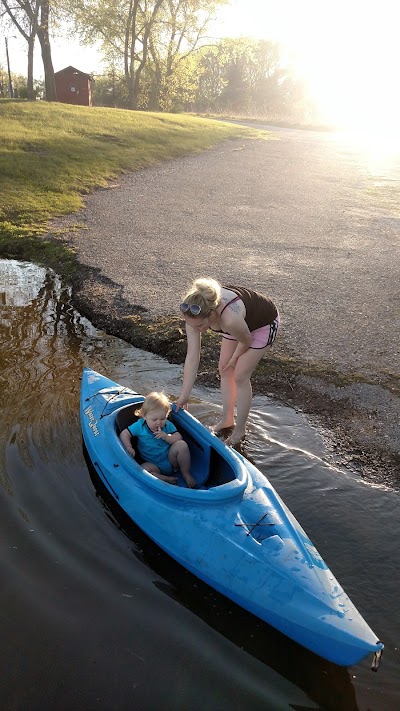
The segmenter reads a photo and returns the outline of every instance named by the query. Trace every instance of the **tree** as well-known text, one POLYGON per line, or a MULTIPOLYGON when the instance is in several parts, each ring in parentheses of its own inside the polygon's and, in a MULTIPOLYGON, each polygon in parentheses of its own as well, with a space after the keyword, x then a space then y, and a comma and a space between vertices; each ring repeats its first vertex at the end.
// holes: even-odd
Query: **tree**
MULTIPOLYGON (((153 102, 152 108, 159 109, 159 108, 168 109, 173 93, 171 84, 183 86, 178 76, 187 73, 187 58, 200 48, 204 42, 207 30, 217 7, 225 4, 230 0, 167 0, 162 6, 149 38, 149 48, 152 61, 151 65, 154 75, 153 102)), ((189 80, 193 83, 193 77, 189 80)))
POLYGON ((201 49, 198 72, 199 77, 196 103, 199 111, 209 110, 269 116, 287 115, 294 107, 298 108, 304 94, 304 89, 294 77, 289 67, 282 67, 279 44, 266 40, 257 40, 250 38, 232 38, 222 40, 214 47, 201 49))
POLYGON ((111 64, 123 67, 128 97, 129 108, 137 109, 141 75, 148 59, 149 37, 161 6, 167 0, 61 0, 64 10, 73 21, 76 30, 85 44, 92 44, 96 40, 100 40, 105 55, 111 64))
POLYGON ((40 18, 37 29, 37 33, 41 47, 41 52, 45 78, 45 85, 46 101, 57 101, 56 93, 54 71, 51 54, 51 48, 49 31, 50 4, 49 0, 40 0, 40 18))
POLYGON ((141 96, 141 85, 146 71, 146 96, 151 98, 151 108, 158 108, 163 105, 163 96, 170 78, 179 64, 204 41, 206 28, 216 7, 229 0, 58 0, 63 4, 65 13, 74 21, 75 29, 85 43, 90 44, 100 39, 105 57, 113 65, 123 68, 126 82, 130 108, 138 108, 141 96))
POLYGON ((140 96, 140 104, 142 108, 153 110, 159 110, 173 112, 183 112, 192 110, 196 100, 198 85, 198 62, 195 54, 190 54, 174 67, 173 72, 165 83, 162 83, 160 92, 160 86, 156 81, 155 68, 150 61, 144 72, 140 96))
POLYGON ((12 6, 9 0, 0 0, 8 17, 16 28, 28 43, 27 97, 30 99, 34 98, 33 75, 33 57, 35 40, 37 35, 40 43, 45 78, 46 100, 51 101, 56 101, 56 95, 53 64, 52 63, 49 33, 50 0, 13 0, 12 6))
POLYGON ((125 80, 123 73, 118 73, 112 66, 110 71, 104 74, 96 76, 93 89, 93 105, 102 106, 117 108, 128 108, 128 99, 125 80))
POLYGON ((196 107, 198 111, 206 111, 215 110, 220 95, 227 82, 225 75, 225 66, 222 57, 222 42, 213 47, 205 47, 201 48, 197 56, 197 76, 196 107))
MULTIPOLYGON (((12 72, 11 74, 14 98, 24 99, 28 99, 27 77, 25 75, 17 74, 12 72)), ((44 98, 44 83, 40 80, 34 80, 33 85, 33 98, 32 95, 29 99, 44 98)), ((5 97, 7 92, 5 78, 0 65, 0 97, 5 97)))
POLYGON ((34 46, 37 33, 37 24, 39 8, 39 1, 35 0, 29 8, 29 14, 24 2, 18 2, 18 0, 11 6, 9 0, 0 0, 6 14, 14 26, 27 42, 28 46, 27 86, 27 97, 30 101, 34 98, 33 81, 33 62, 34 46))

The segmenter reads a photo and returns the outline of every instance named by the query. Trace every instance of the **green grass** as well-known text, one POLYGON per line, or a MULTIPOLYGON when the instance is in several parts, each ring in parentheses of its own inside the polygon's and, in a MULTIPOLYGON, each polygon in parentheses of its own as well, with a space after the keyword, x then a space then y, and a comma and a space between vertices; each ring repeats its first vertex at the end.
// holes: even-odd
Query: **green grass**
POLYGON ((83 196, 92 190, 106 185, 108 181, 120 173, 154 165, 185 154, 207 150, 221 141, 238 138, 267 137, 265 133, 226 123, 185 115, 139 112, 102 108, 78 107, 55 103, 0 100, 0 256, 32 259, 52 266, 63 260, 73 262, 73 256, 64 247, 51 244, 41 237, 47 230, 50 219, 74 212, 82 206, 83 196))

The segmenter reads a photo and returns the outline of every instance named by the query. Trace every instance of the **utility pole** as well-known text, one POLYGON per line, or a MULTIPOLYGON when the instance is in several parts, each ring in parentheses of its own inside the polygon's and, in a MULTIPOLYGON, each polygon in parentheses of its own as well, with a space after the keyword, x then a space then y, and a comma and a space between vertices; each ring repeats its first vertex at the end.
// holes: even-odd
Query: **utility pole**
POLYGON ((6 57, 7 59, 8 76, 9 92, 10 98, 14 97, 13 87, 12 83, 10 65, 8 47, 8 40, 5 36, 6 57))

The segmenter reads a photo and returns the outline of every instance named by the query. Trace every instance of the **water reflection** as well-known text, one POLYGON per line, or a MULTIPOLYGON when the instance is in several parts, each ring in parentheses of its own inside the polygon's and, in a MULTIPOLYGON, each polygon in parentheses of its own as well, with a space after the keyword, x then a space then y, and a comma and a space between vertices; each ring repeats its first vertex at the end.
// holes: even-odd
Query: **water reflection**
MULTIPOLYGON (((32 300, 37 297, 38 293, 42 288, 48 273, 44 268, 25 262, 19 262, 15 260, 0 260, 0 303, 5 306, 28 306, 32 300)), ((1 316, 4 316, 2 311, 1 316)))
MULTIPOLYGON (((3 294, 0 316, 1 341, 3 345, 0 351, 0 369, 2 386, 0 392, 0 406, 7 415, 8 422, 11 426, 9 442, 11 447, 16 444, 26 466, 32 466, 31 448, 30 444, 33 440, 38 447, 42 458, 46 460, 52 451, 54 427, 61 423, 75 411, 75 394, 80 372, 83 366, 82 339, 87 334, 89 323, 83 323, 79 315, 71 306, 69 289, 63 287, 55 274, 33 266, 13 261, 1 263, 0 288, 3 294)), ((59 444, 61 453, 66 454, 62 439, 59 444)))
MULTIPOLYGON (((87 365, 143 393, 161 386, 173 396, 180 391, 181 369, 96 330, 71 307, 70 294, 54 273, 21 263, 0 261, 0 356, 1 398, 0 517, 3 543, 0 556, 3 583, 0 598, 5 622, 0 660, 11 672, 1 679, 3 708, 112 709, 139 708, 190 709, 307 708, 391 711, 400 707, 397 657, 400 633, 397 555, 399 493, 375 490, 349 473, 326 464, 323 440, 302 414, 263 398, 255 398, 249 424, 248 454, 270 479, 306 530, 359 609, 387 645, 379 675, 371 675, 368 662, 349 672, 315 657, 210 589, 171 560, 128 520, 94 478, 92 484, 82 452, 78 412, 81 369, 87 365), (155 670, 163 685, 153 683, 155 670)), ((219 393, 200 389, 190 410, 210 426, 219 418, 219 393)))

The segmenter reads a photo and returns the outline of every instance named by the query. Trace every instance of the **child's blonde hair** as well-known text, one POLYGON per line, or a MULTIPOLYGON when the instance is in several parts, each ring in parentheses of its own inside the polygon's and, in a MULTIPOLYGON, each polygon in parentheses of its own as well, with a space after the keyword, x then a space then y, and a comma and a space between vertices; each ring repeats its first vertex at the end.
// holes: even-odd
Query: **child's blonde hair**
POLYGON ((201 310, 198 316, 208 316, 211 311, 217 307, 221 299, 221 285, 215 280, 211 278, 200 278, 195 280, 184 298, 184 302, 190 305, 196 304, 200 306, 201 310))
POLYGON ((147 395, 142 405, 134 414, 144 417, 152 410, 163 407, 166 413, 167 418, 171 410, 171 406, 169 401, 167 397, 164 393, 156 392, 152 392, 147 395))

